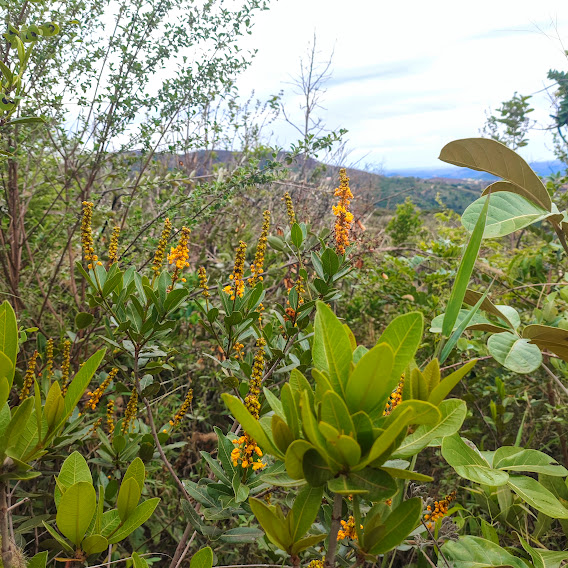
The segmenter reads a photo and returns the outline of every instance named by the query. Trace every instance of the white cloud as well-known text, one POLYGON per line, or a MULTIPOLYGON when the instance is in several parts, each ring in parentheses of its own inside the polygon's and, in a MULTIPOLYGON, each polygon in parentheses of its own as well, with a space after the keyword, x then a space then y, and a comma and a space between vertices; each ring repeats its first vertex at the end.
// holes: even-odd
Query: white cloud
MULTIPOLYGON (((485 119, 485 109, 497 107, 514 93, 533 94, 549 84, 545 77, 550 68, 566 69, 567 61, 559 38, 566 38, 568 48, 568 10, 563 0, 478 0, 474 3, 461 3, 450 0, 390 2, 379 0, 281 0, 273 3, 270 10, 259 15, 254 32, 245 42, 245 47, 258 47, 259 53, 250 68, 238 81, 243 94, 254 89, 261 98, 285 89, 285 101, 291 110, 297 102, 286 83, 299 69, 299 60, 316 30, 323 59, 334 49, 333 78, 328 84, 322 115, 330 128, 347 127, 354 159, 370 153, 366 161, 384 162, 386 168, 393 168, 436 165, 438 152, 444 144, 455 138, 476 136, 485 119)), ((531 159, 551 159, 551 138, 546 132, 534 132, 524 154, 531 159)), ((534 95, 534 118, 546 124, 550 112, 547 92, 534 95)), ((280 143, 294 141, 293 130, 282 124, 274 126, 280 143)))

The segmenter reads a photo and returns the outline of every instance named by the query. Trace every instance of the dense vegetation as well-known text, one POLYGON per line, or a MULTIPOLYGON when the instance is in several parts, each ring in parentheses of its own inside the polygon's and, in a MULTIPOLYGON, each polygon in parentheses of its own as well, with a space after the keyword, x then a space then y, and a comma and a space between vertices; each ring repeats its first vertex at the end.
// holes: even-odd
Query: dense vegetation
MULTIPOLYGON (((488 137, 452 141, 440 151, 442 161, 490 173, 501 179, 489 187, 380 178, 322 163, 344 133, 309 132, 288 151, 266 146, 261 128, 278 114, 279 97, 264 103, 241 102, 233 86, 251 58, 238 50, 239 37, 248 32, 263 1, 191 3, 180 0, 11 1, 3 5, 9 23, 1 53, 0 138, 2 193, 0 200, 0 563, 4 567, 89 566, 189 566, 428 567, 558 567, 568 559, 568 456, 566 410, 568 367, 568 284, 565 279, 568 225, 562 175, 543 182, 514 151, 526 142, 528 98, 515 95, 488 124, 488 137)), ((566 96, 563 73, 553 72, 558 85, 557 154, 563 160, 566 96)))

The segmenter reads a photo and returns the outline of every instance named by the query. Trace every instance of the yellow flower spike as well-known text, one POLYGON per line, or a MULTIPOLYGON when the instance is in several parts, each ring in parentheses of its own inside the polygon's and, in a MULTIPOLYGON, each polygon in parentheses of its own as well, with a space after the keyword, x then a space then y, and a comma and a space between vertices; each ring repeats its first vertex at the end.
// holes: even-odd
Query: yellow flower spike
POLYGON ((434 506, 427 506, 428 513, 424 515, 424 520, 427 521, 426 525, 431 531, 437 521, 443 519, 447 515, 451 502, 456 499, 456 491, 454 490, 443 499, 439 501, 434 501, 434 506))
POLYGON ((46 351, 46 355, 45 376, 48 380, 53 376, 54 348, 54 342, 52 338, 47 340, 46 351))
POLYGON ((266 342, 261 336, 256 343, 258 349, 255 355, 251 377, 249 383, 249 391, 245 399, 245 405, 251 414, 258 420, 260 408, 260 404, 258 397, 262 389, 262 380, 265 366, 264 349, 266 342))
POLYGON ((120 232, 120 226, 115 226, 112 233, 109 246, 109 265, 115 264, 118 260, 118 243, 120 232))
POLYGON ((86 407, 94 411, 96 408, 102 396, 107 388, 114 379, 118 372, 118 368, 113 368, 108 375, 104 380, 94 392, 89 392, 90 397, 88 403, 87 401, 86 407))
POLYGON ((71 342, 68 340, 66 340, 63 345, 63 357, 61 369, 62 378, 61 376, 62 392, 63 396, 65 396, 69 384, 70 376, 70 352, 71 342))
POLYGON ((240 241, 238 247, 234 250, 236 250, 235 262, 233 272, 229 277, 232 281, 232 285, 228 285, 224 287, 224 292, 233 300, 244 295, 245 284, 243 278, 244 274, 245 256, 247 245, 244 241, 240 241))
POLYGON ((250 267, 251 271, 251 276, 248 280, 249 286, 254 286, 258 281, 262 281, 263 277, 261 276, 264 268, 264 262, 267 245, 267 239, 270 226, 270 218, 271 216, 270 211, 266 210, 263 214, 263 222, 254 260, 250 267))
POLYGON ((81 229, 81 240, 85 259, 88 264, 88 268, 91 269, 98 263, 98 257, 95 253, 94 248, 94 242, 92 234, 92 216, 94 204, 88 201, 83 201, 82 204, 83 207, 81 229))
POLYGON ((171 421, 169 422, 172 427, 177 427, 181 422, 183 418, 191 407, 192 402, 193 398, 193 390, 189 389, 182 405, 171 421))
POLYGON ((296 218, 293 203, 289 193, 287 192, 286 192, 283 197, 282 199, 285 203, 290 226, 292 226, 295 222, 296 224, 296 218))
POLYGON ((404 375, 402 375, 396 389, 392 392, 386 404, 383 412, 383 416, 387 416, 391 414, 391 413, 402 400, 402 395, 404 384, 404 375))
POLYGON ((107 404, 106 415, 106 420, 107 428, 109 435, 113 434, 115 428, 114 409, 114 400, 109 400, 107 404))
POLYGON ((23 383, 22 390, 20 394, 20 401, 26 398, 30 391, 34 381, 36 364, 38 356, 38 352, 36 349, 29 360, 23 383))
POLYGON ((176 265, 172 279, 172 283, 169 289, 172 290, 179 276, 179 273, 185 268, 190 266, 188 261, 189 255, 189 249, 188 245, 189 241, 189 237, 191 232, 189 228, 184 226, 181 230, 181 235, 178 244, 175 248, 171 246, 171 250, 168 256, 168 263, 176 265))
POLYGON ((88 433, 88 435, 95 434, 97 430, 102 424, 102 417, 100 417, 94 422, 91 428, 88 433))
MULTIPOLYGON (((355 521, 353 516, 349 516, 348 521, 341 520, 340 522, 342 528, 338 531, 337 538, 338 541, 348 538, 354 540, 358 540, 355 527, 355 521)), ((360 528, 363 529, 363 525, 360 525, 360 528)))
POLYGON ((157 248, 155 252, 152 267, 152 269, 156 275, 161 270, 164 258, 166 248, 172 229, 172 225, 168 217, 164 220, 164 225, 157 248))
POLYGON ((313 560, 308 564, 307 568, 324 568, 324 565, 325 559, 320 559, 322 560, 313 560))
POLYGON ((135 419, 137 414, 138 406, 138 394, 135 386, 131 394, 125 413, 125 415, 122 424, 121 433, 124 434, 130 431, 131 424, 135 419))
POLYGON ((203 289, 202 290, 202 296, 206 299, 210 297, 210 294, 208 290, 207 277, 206 270, 202 265, 198 270, 199 288, 203 289))
POLYGON ((336 253, 344 255, 346 247, 350 245, 349 236, 350 229, 353 221, 353 214, 348 211, 349 204, 353 196, 349 186, 349 178, 346 174, 346 170, 342 168, 339 173, 340 177, 340 183, 339 187, 335 189, 334 195, 340 199, 336 206, 332 206, 333 215, 336 217, 335 228, 336 253))

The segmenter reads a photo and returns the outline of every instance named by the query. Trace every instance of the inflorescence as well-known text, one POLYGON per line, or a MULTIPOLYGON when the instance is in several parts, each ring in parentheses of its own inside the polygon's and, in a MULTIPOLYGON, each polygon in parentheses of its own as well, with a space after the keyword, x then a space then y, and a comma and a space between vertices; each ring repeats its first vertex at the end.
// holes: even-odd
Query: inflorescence
POLYGON ((294 208, 290 195, 287 191, 282 198, 282 199, 285 203, 290 226, 292 226, 295 222, 296 224, 296 218, 294 208))
POLYGON ((262 275, 264 267, 264 262, 267 245, 268 234, 270 227, 270 211, 266 210, 263 214, 263 222, 260 236, 255 254, 254 260, 250 267, 251 272, 251 276, 248 280, 249 286, 254 286, 258 281, 262 281, 263 277, 262 275))
MULTIPOLYGON (((179 273, 185 268, 190 266, 188 261, 189 255, 189 237, 191 232, 189 228, 184 226, 181 230, 181 235, 177 247, 171 247, 171 251, 168 255, 168 264, 175 264, 175 269, 174 274, 172 277, 172 282, 171 289, 179 277, 179 273)), ((186 278, 181 278, 182 283, 186 281, 186 278)))
POLYGON ((183 418, 191 407, 192 402, 193 398, 193 389, 189 389, 182 405, 175 415, 173 419, 168 422, 174 428, 178 426, 181 422, 183 418))
POLYGON ((347 246, 350 244, 349 237, 350 228, 353 221, 353 214, 348 210, 350 202, 353 196, 349 186, 349 179, 346 174, 346 171, 343 167, 340 171, 340 183, 339 187, 335 189, 334 195, 340 198, 338 204, 332 207, 333 213, 336 217, 335 228, 335 232, 336 250, 338 254, 344 254, 347 246))
POLYGON ((94 411, 96 408, 101 398, 105 391, 113 380, 118 372, 118 368, 113 368, 108 375, 99 386, 96 390, 92 392, 90 391, 87 393, 90 397, 86 405, 86 407, 94 411))
POLYGON ((120 232, 120 226, 115 226, 112 233, 109 246, 109 254, 108 252, 109 260, 109 265, 115 264, 118 260, 118 244, 120 232))
POLYGON ((400 380, 396 388, 390 395, 383 412, 383 416, 387 416, 391 414, 391 413, 402 400, 402 396, 404 384, 404 374, 400 379, 400 380))
POLYGON ((198 270, 198 274, 199 286, 202 290, 202 296, 206 299, 210 298, 210 294, 208 290, 207 277, 206 269, 202 265, 198 270))
MULTIPOLYGON (((350 515, 347 521, 341 520, 341 526, 342 528, 338 531, 337 538, 338 541, 342 540, 346 538, 349 538, 353 540, 359 540, 356 533, 355 522, 354 517, 350 515)), ((360 525, 360 528, 363 529, 363 525, 360 525)))
POLYGON ((161 235, 157 248, 155 252, 152 266, 152 270, 157 274, 161 270, 167 245, 172 229, 172 225, 168 217, 164 222, 164 226, 161 235))
POLYGON ((61 376, 62 394, 65 395, 69 384, 70 376, 70 352, 71 342, 68 340, 66 340, 63 345, 63 357, 61 371, 61 376))
POLYGON ((428 529, 432 530, 436 522, 446 516, 448 512, 449 507, 452 501, 456 500, 456 491, 453 491, 443 499, 439 501, 434 501, 434 505, 428 505, 427 508, 428 513, 424 515, 424 520, 427 521, 427 525, 428 529))
POLYGON ((35 375, 36 362, 38 357, 38 352, 36 349, 28 362, 27 368, 23 383, 22 389, 20 395, 20 400, 25 399, 28 395, 32 387, 35 375))
POLYGON ((129 401, 126 408, 125 413, 122 424, 121 433, 124 434, 129 432, 132 422, 136 419, 138 408, 138 394, 135 386, 131 394, 129 401))
POLYGON ((85 258, 88 263, 88 268, 91 269, 97 264, 102 264, 98 259, 98 257, 95 253, 94 246, 94 242, 92 234, 92 216, 94 204, 88 201, 82 201, 83 209, 81 231, 81 240, 85 258))
POLYGON ((233 272, 229 277, 232 281, 232 283, 224 287, 224 292, 230 296, 231 300, 235 300, 237 296, 241 298, 244 293, 245 284, 243 278, 244 274, 245 256, 247 245, 244 241, 241 240, 236 250, 235 262, 233 272))

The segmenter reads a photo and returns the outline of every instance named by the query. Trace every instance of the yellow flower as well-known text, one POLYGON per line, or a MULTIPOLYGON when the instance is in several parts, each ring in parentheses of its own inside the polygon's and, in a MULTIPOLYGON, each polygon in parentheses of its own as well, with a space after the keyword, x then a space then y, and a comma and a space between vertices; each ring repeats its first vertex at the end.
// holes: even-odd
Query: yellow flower
POLYGON ((428 505, 427 508, 428 513, 424 515, 424 520, 427 521, 427 525, 428 529, 432 530, 436 522, 436 521, 440 520, 447 515, 451 502, 456 499, 456 491, 453 491, 443 499, 439 501, 434 501, 434 506, 428 505))
POLYGON ((95 253, 94 248, 94 242, 92 234, 92 214, 94 205, 92 202, 84 201, 82 203, 83 209, 81 229, 81 240, 85 258, 88 263, 88 268, 91 269, 96 264, 102 264, 98 261, 98 257, 95 253))
POLYGON ((106 420, 107 428, 109 435, 113 434, 115 428, 114 411, 114 400, 109 400, 107 404, 106 415, 106 420))
POLYGON ((263 273, 265 253, 267 246, 267 239, 270 226, 270 211, 266 210, 263 214, 264 219, 256 251, 254 260, 250 267, 251 271, 251 276, 248 280, 249 286, 254 286, 257 281, 263 281, 262 271, 263 273))
POLYGON ((404 375, 402 375, 398 384, 395 390, 391 394, 386 404, 383 412, 383 416, 387 416, 391 414, 391 413, 402 400, 402 396, 404 384, 404 375))
POLYGON ((240 465, 244 470, 250 467, 255 471, 262 469, 267 465, 261 461, 262 452, 254 440, 245 433, 242 437, 232 440, 236 447, 231 451, 231 459, 234 467, 238 466, 240 461, 240 465))
POLYGON ((62 393, 65 397, 69 383, 70 377, 70 352, 71 342, 68 340, 66 340, 63 345, 63 357, 61 369, 61 375, 62 393))
POLYGON ((189 389, 182 405, 172 420, 169 421, 169 424, 174 428, 178 426, 185 415, 190 408, 192 403, 193 397, 193 390, 189 389))
POLYGON ((243 278, 245 261, 245 256, 247 245, 245 242, 241 241, 236 249, 236 254, 233 272, 229 277, 233 281, 231 285, 224 286, 224 292, 231 297, 231 300, 235 300, 237 296, 241 298, 244 294, 245 283, 243 278))
POLYGON ((172 225, 169 218, 165 218, 164 225, 161 235, 154 257, 153 261, 152 270, 157 274, 161 269, 167 244, 172 230, 172 225))
POLYGON ((189 259, 189 250, 188 246, 190 233, 190 229, 184 226, 181 230, 181 235, 177 247, 171 247, 171 251, 168 255, 168 263, 176 265, 172 279, 172 283, 169 290, 173 289, 174 285, 178 278, 180 271, 189 266, 188 257, 189 259))
POLYGON ((265 366, 264 351, 264 346, 267 344, 263 337, 259 337, 256 344, 258 348, 254 358, 253 367, 249 384, 249 391, 245 399, 245 405, 249 411, 258 421, 259 418, 260 404, 258 397, 262 388, 262 380, 265 366))
POLYGON ((346 174, 346 170, 343 167, 340 171, 340 183, 339 187, 335 189, 334 195, 339 198, 339 203, 331 208, 335 217, 336 215, 335 231, 336 250, 338 254, 344 254, 346 247, 350 245, 349 236, 350 228, 353 221, 353 214, 348 211, 349 204, 353 196, 349 186, 349 179, 346 174))
POLYGON ((88 435, 95 434, 97 430, 101 425, 103 420, 102 417, 100 417, 94 422, 91 428, 88 433, 88 435))
POLYGON ((295 222, 296 224, 296 218, 294 208, 290 195, 287 191, 283 196, 282 200, 285 202, 290 226, 292 226, 295 222))
POLYGON ((47 379, 50 379, 53 374, 54 351, 53 350, 54 346, 54 342, 52 338, 47 340, 46 351, 46 356, 45 375, 47 379))
POLYGON ((312 560, 307 567, 308 568, 323 568, 324 566, 325 559, 320 559, 322 560, 312 560))
POLYGON ((118 368, 113 368, 108 375, 104 380, 94 392, 89 391, 88 394, 90 398, 86 405, 86 407, 94 411, 99 403, 101 397, 104 393, 106 389, 110 384, 115 377, 118 372, 118 368))
MULTIPOLYGON (((341 526, 342 528, 338 531, 337 538, 338 541, 342 540, 346 538, 349 538, 353 540, 358 540, 355 527, 355 522, 353 516, 349 516, 348 521, 341 520, 341 526)), ((363 525, 360 525, 360 528, 363 529, 363 525)))
POLYGON ((36 350, 28 362, 27 370, 24 379, 22 389, 20 396, 20 400, 25 399, 28 395, 34 382, 36 363, 38 356, 38 351, 36 350))
POLYGON ((135 386, 131 394, 127 407, 125 411, 125 415, 122 424, 121 433, 124 434, 130 431, 131 424, 135 419, 137 414, 138 406, 138 394, 135 386))
POLYGON ((109 264, 111 265, 117 262, 118 258, 118 243, 120 232, 120 226, 115 226, 112 233, 109 246, 109 264))
POLYGON ((202 265, 198 270, 199 288, 203 289, 202 290, 202 296, 206 299, 210 297, 210 294, 208 290, 207 277, 206 270, 202 265))

